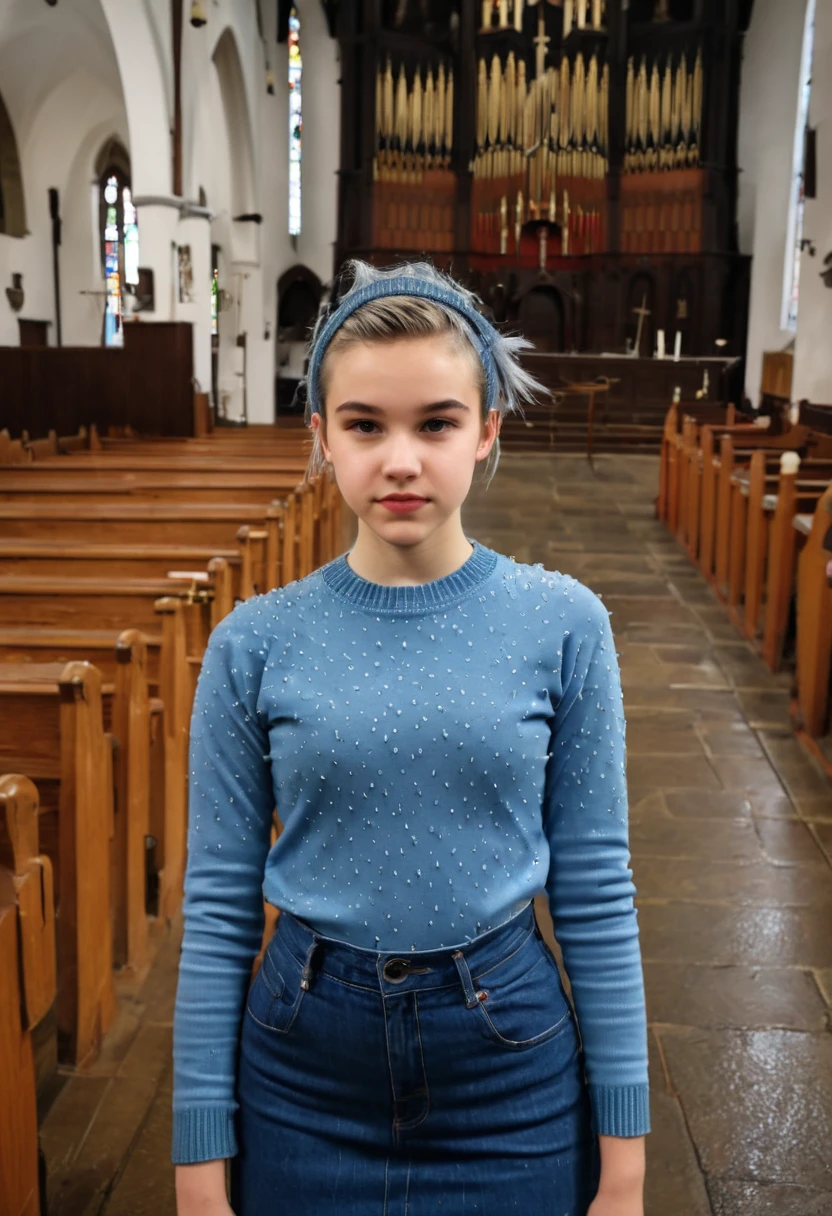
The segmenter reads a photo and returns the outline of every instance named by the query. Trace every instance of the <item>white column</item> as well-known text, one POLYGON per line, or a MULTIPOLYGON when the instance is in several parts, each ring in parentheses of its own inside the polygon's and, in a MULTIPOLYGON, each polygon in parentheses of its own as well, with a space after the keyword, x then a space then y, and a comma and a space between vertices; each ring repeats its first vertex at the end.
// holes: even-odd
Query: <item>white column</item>
POLYGON ((209 218, 205 216, 186 216, 178 223, 177 238, 179 246, 190 246, 192 273, 191 303, 184 302, 179 299, 178 280, 176 295, 176 320, 192 322, 193 327, 194 353, 194 374, 203 392, 211 393, 211 285, 213 269, 211 263, 211 231, 209 218))
POLYGON ((816 246, 816 257, 811 257, 805 249, 801 259, 799 290, 799 304, 792 395, 793 400, 805 398, 820 404, 832 404, 832 346, 828 340, 832 329, 832 289, 826 288, 820 275, 825 258, 832 252, 832 89, 832 77, 827 69, 832 57, 832 6, 821 1, 816 5, 814 50, 809 124, 817 129, 817 197, 806 201, 803 232, 816 246))
POLYGON ((154 308, 141 313, 143 319, 157 321, 168 321, 176 318, 177 278, 175 271, 176 247, 178 243, 179 211, 177 206, 146 200, 140 194, 136 199, 139 234, 139 266, 152 268, 154 275, 154 308))

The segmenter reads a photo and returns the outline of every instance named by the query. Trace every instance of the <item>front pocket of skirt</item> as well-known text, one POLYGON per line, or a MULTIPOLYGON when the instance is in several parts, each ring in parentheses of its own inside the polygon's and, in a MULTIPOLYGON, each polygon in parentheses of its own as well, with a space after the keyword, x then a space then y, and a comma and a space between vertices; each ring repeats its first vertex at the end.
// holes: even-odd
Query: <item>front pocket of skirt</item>
POLYGON ((500 966, 474 983, 475 990, 487 994, 472 1011, 477 1020, 478 1032, 491 1041, 509 1049, 521 1050, 541 1044, 567 1029, 573 1017, 554 959, 547 960, 548 947, 532 933, 527 945, 520 951, 505 975, 500 975, 500 966))
POLYGON ((266 950, 261 966, 250 988, 247 1001, 247 1013, 263 1028, 286 1035, 294 1023, 305 991, 301 986, 302 966, 287 952, 281 953, 278 965, 277 952, 278 942, 273 938, 266 950))

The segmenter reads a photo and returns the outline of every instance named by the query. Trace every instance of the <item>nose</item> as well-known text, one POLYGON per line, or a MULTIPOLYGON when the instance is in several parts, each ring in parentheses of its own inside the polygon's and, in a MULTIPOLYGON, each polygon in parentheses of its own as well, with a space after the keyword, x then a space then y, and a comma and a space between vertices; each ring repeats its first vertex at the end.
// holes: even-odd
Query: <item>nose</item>
POLYGON ((382 467, 383 474, 392 479, 399 479, 418 475, 421 470, 421 461, 416 448, 409 436, 405 435, 391 436, 385 446, 382 467))

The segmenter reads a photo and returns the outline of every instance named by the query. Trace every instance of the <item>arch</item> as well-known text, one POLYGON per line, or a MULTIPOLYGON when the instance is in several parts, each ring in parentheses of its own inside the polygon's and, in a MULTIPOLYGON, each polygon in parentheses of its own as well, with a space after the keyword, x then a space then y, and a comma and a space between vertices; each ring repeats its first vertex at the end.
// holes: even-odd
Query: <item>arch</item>
POLYGON ((290 268, 281 275, 277 285, 278 313, 278 340, 283 341, 303 341, 316 320, 322 296, 323 287, 320 278, 306 266, 299 264, 290 268))
POLYGON ((533 342, 538 352, 559 352, 564 350, 564 328, 565 322, 563 301, 560 293, 552 284, 536 284, 523 294, 519 302, 517 317, 517 323, 523 335, 533 342))
POLYGON ((0 95, 0 233, 14 237, 23 237, 27 234, 25 201, 22 172, 16 137, 12 123, 1 94, 0 95))
POLYGON ((213 61, 218 77, 225 115, 232 170, 232 211, 233 215, 250 214, 256 211, 255 203, 253 137, 243 71, 237 42, 233 30, 226 26, 216 45, 213 55, 213 61))

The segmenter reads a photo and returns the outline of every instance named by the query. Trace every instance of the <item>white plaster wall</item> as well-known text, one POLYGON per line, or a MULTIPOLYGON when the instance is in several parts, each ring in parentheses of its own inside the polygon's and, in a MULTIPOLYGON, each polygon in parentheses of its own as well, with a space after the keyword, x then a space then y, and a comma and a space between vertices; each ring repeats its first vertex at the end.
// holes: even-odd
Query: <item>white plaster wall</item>
POLYGON ((801 259, 798 321, 792 395, 795 400, 805 398, 821 404, 832 404, 832 290, 825 287, 820 277, 823 261, 832 248, 832 3, 828 0, 819 0, 816 11, 814 57, 809 123, 817 129, 817 197, 806 201, 804 219, 804 235, 815 242, 818 254, 813 258, 805 251, 801 259))
POLYGON ((745 391, 754 404, 758 402, 763 352, 783 349, 795 336, 780 326, 792 166, 806 0, 755 0, 752 21, 744 40, 738 142, 738 158, 740 168, 738 214, 740 251, 752 255, 751 286, 745 391))
MULTIPOLYGON (((184 0, 182 83, 184 198, 196 203, 202 186, 213 218, 183 218, 172 194, 172 35, 168 0, 78 0, 49 9, 25 0, 0 2, 0 86, 20 144, 30 235, 20 240, 0 236, 0 286, 10 283, 11 272, 23 272, 27 300, 21 315, 54 321, 50 226, 46 190, 59 188, 65 233, 61 256, 64 344, 99 344, 103 298, 89 293, 103 290, 94 163, 106 140, 116 136, 130 152, 134 196, 148 199, 139 206, 140 263, 155 270, 155 309, 146 320, 183 319, 194 323, 195 375, 205 389, 210 385, 210 244, 220 244, 225 285, 235 297, 234 306, 221 317, 220 387, 232 397, 231 417, 242 413, 242 355, 235 343, 238 332, 248 335, 248 420, 266 422, 274 418, 275 340, 278 277, 292 264, 305 261, 326 283, 331 278, 336 222, 340 121, 337 44, 330 38, 319 0, 299 0, 304 60, 303 230, 295 245, 288 235, 288 122, 287 47, 276 43, 276 4, 263 4, 265 42, 260 38, 252 0, 210 0, 206 27, 191 28, 184 0), (213 55, 224 32, 229 30, 240 71, 231 97, 222 87, 213 55), (191 304, 179 302, 175 245, 191 244, 195 298, 191 304), (233 222, 239 210, 261 213, 263 225, 233 222), (276 95, 266 94, 265 57, 276 74, 276 95)), ((17 318, 0 294, 0 344, 18 342, 17 318)))

